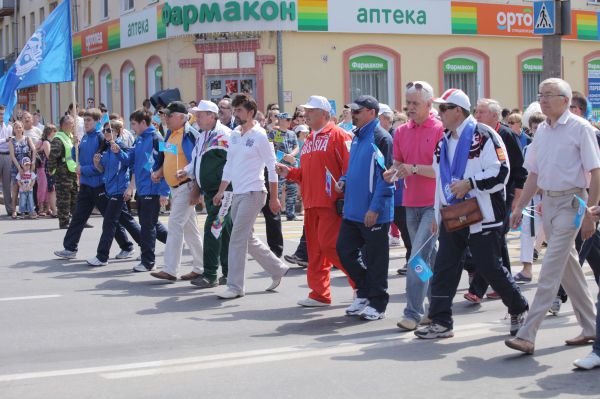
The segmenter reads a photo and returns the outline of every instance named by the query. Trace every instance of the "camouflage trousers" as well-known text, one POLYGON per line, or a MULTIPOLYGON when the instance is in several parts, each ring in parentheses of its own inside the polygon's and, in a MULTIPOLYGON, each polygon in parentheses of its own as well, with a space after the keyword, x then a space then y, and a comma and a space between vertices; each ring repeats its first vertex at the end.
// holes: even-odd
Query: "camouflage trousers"
POLYGON ((62 228, 68 226, 70 221, 70 216, 74 211, 78 193, 77 178, 75 173, 58 171, 54 176, 55 180, 55 185, 59 226, 62 228))

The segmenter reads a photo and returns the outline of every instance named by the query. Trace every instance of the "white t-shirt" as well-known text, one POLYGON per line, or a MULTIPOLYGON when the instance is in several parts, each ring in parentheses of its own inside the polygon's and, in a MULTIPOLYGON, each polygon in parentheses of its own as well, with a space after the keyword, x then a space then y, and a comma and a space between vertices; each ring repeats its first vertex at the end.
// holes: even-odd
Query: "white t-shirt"
POLYGON ((242 135, 240 125, 232 131, 226 163, 223 172, 222 180, 228 181, 232 183, 234 194, 241 194, 249 192, 266 191, 264 183, 264 170, 266 165, 268 172, 269 182, 277 182, 278 178, 275 172, 275 163, 276 159, 273 146, 269 141, 265 130, 256 122, 253 128, 242 135))
POLYGON ((37 142, 41 140, 42 135, 42 131, 33 125, 32 128, 28 130, 24 130, 24 136, 27 137, 31 138, 35 145, 37 142))

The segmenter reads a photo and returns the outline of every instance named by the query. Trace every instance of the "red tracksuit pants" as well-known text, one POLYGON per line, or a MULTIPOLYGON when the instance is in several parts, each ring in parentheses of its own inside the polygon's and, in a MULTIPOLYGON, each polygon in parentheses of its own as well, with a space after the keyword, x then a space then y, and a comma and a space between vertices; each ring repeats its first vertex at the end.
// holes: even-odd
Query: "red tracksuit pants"
MULTIPOLYGON (((348 274, 341 264, 336 251, 336 244, 342 219, 333 208, 311 208, 305 210, 304 224, 308 254, 307 283, 311 290, 309 297, 315 300, 325 303, 331 303, 330 276, 330 271, 332 264, 342 271, 348 276, 348 274)), ((354 289, 356 284, 348 277, 349 284, 354 289)))

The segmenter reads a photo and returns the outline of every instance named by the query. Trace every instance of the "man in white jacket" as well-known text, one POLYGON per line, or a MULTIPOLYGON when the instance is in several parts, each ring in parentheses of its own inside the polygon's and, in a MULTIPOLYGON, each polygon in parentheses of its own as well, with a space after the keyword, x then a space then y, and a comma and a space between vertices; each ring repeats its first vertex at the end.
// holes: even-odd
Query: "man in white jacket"
POLYGON ((466 247, 470 248, 476 269, 500 296, 511 317, 510 335, 515 335, 523 322, 528 304, 508 271, 501 263, 501 249, 503 220, 507 211, 505 203, 505 187, 509 173, 509 166, 506 160, 506 152, 498 135, 490 127, 478 123, 470 114, 470 101, 465 93, 457 89, 450 89, 433 102, 438 103, 442 121, 446 130, 436 149, 433 165, 436 176, 436 192, 434 205, 437 220, 432 223, 432 233, 438 232, 441 208, 457 204, 468 198, 476 198, 483 217, 482 221, 449 233, 442 224, 439 228, 439 248, 431 284, 431 302, 429 312, 430 324, 414 332, 416 336, 423 339, 449 338, 453 336, 452 304, 462 272, 462 260, 466 247))

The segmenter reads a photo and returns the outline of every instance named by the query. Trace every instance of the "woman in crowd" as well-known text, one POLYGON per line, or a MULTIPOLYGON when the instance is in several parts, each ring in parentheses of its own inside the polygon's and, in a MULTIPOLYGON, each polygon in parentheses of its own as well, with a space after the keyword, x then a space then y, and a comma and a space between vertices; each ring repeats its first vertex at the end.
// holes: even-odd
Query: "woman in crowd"
POLYGON ((36 149, 31 138, 25 137, 23 125, 20 121, 15 121, 13 125, 13 137, 9 144, 9 152, 12 163, 11 173, 12 207, 13 211, 12 216, 13 220, 17 218, 16 206, 19 192, 18 185, 16 179, 16 175, 23 172, 21 164, 21 160, 25 157, 32 159, 35 159, 37 155, 36 149))

